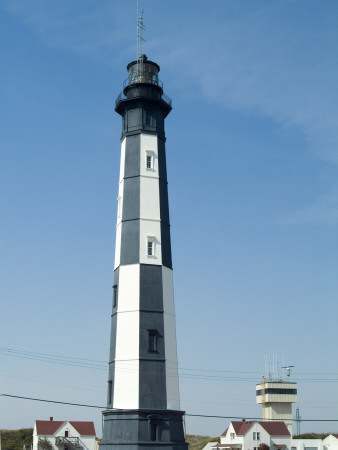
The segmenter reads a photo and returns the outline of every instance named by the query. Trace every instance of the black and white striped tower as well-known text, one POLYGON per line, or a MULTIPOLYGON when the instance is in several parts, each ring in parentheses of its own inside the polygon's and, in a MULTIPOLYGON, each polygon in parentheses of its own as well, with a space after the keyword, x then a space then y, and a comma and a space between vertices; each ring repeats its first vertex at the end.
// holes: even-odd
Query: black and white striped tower
POLYGON ((171 249, 165 149, 164 119, 172 109, 170 99, 164 95, 162 85, 158 78, 159 66, 143 56, 127 65, 128 75, 123 91, 117 99, 115 109, 122 117, 122 136, 114 275, 114 292, 112 316, 107 410, 103 412, 104 423, 101 450, 120 449, 128 450, 145 449, 187 450, 188 446, 184 441, 183 414, 180 410, 176 342, 171 249))

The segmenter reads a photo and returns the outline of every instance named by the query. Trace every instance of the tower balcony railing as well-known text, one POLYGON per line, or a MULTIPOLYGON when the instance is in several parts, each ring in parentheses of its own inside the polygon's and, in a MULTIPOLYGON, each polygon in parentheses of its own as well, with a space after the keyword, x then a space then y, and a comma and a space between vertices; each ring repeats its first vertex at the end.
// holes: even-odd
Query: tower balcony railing
MULTIPOLYGON (((127 98, 127 97, 122 90, 119 95, 117 97, 115 101, 115 105, 116 107, 118 103, 123 100, 126 100, 127 98)), ((166 95, 167 94, 162 93, 160 98, 166 103, 170 106, 172 106, 172 102, 171 98, 166 95)), ((139 97, 137 96, 133 96, 132 98, 139 98, 144 97, 140 95, 139 97)))

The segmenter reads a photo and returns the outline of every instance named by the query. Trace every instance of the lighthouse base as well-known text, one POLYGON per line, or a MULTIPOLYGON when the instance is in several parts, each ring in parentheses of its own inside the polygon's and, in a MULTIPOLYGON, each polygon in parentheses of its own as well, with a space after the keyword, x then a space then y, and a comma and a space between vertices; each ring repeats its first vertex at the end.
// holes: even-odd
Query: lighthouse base
POLYGON ((183 424, 183 416, 184 412, 171 410, 143 410, 107 410, 103 412, 103 436, 100 445, 100 450, 135 450, 139 449, 168 450, 188 450, 188 444, 185 442, 183 424))

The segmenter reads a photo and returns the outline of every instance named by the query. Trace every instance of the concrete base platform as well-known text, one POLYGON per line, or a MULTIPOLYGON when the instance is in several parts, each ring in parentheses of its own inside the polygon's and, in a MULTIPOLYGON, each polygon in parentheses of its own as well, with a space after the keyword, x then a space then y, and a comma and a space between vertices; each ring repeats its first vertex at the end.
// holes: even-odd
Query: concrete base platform
POLYGON ((100 450, 135 450, 139 449, 166 450, 188 450, 188 444, 185 442, 183 424, 183 418, 184 412, 171 410, 107 410, 103 412, 104 425, 103 426, 103 437, 100 446, 100 450))

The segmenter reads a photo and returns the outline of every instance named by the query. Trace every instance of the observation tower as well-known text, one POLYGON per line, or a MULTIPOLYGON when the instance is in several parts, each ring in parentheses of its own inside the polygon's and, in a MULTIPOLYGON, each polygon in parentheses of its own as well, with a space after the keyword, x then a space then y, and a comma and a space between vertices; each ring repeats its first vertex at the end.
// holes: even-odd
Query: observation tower
POLYGON ((160 67, 143 54, 127 66, 128 76, 122 92, 116 100, 115 110, 122 118, 121 155, 119 185, 111 330, 107 408, 103 413, 103 437, 100 446, 101 450, 134 450, 138 449, 187 450, 188 446, 184 438, 183 413, 180 409, 176 341, 174 299, 166 165, 164 120, 172 109, 171 100, 163 93, 163 86, 158 77, 160 67))
POLYGON ((290 368, 294 366, 288 366, 284 369, 287 369, 287 378, 273 376, 268 377, 262 376, 261 383, 256 385, 256 403, 262 405, 262 421, 276 420, 280 420, 284 421, 292 437, 292 403, 297 402, 297 383, 290 381, 290 368))

